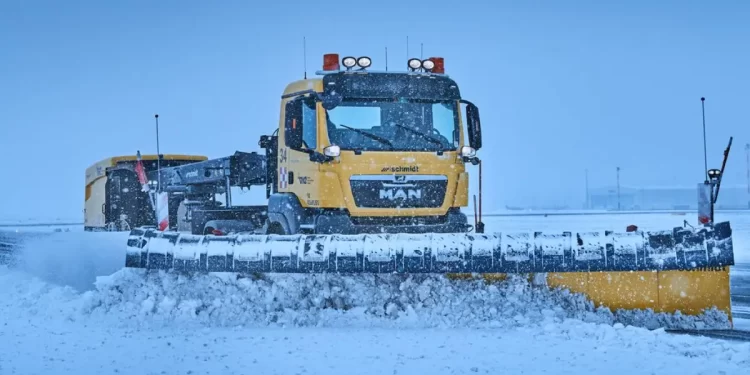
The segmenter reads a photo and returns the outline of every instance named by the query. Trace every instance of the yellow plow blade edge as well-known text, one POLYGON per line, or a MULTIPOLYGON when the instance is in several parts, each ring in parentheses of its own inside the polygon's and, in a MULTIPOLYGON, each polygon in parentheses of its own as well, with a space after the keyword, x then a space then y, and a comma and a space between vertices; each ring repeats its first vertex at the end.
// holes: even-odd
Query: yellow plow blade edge
MULTIPOLYGON (((545 279, 547 287, 568 289, 570 292, 584 295, 597 307, 603 306, 613 311, 621 309, 628 310, 645 310, 650 309, 655 312, 673 314, 679 312, 685 315, 701 315, 705 310, 714 308, 719 311, 726 313, 731 323, 731 303, 729 267, 719 267, 693 270, 597 272, 581 272, 547 273, 545 279)), ((508 274, 488 273, 480 276, 488 282, 504 280, 508 274)), ((446 274, 449 279, 457 280, 474 278, 473 274, 446 274)), ((535 275, 530 273, 529 280, 533 279, 535 275)))

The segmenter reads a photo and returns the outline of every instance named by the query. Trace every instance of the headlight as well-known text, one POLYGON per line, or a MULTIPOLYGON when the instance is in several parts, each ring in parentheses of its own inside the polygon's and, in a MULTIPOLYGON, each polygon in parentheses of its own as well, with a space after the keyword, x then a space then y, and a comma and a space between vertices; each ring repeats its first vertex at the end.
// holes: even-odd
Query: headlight
POLYGON ((435 63, 431 60, 425 60, 421 62, 423 69, 430 71, 435 67, 435 63))
POLYGON ((342 59, 342 65, 348 69, 352 68, 353 67, 357 64, 357 60, 353 57, 346 57, 342 59))
POLYGON ((360 57, 357 61, 357 65, 362 68, 367 68, 371 66, 371 59, 368 57, 360 57))
POLYGON ((476 150, 473 148, 469 146, 463 146, 460 152, 461 156, 466 157, 472 157, 476 156, 476 150))
POLYGON ((413 58, 408 61, 408 65, 411 69, 415 70, 420 68, 422 64, 421 60, 417 59, 418 58, 413 58))
POLYGON ((331 157, 336 157, 340 156, 340 146, 334 145, 330 145, 332 146, 325 147, 324 150, 324 155, 331 157))

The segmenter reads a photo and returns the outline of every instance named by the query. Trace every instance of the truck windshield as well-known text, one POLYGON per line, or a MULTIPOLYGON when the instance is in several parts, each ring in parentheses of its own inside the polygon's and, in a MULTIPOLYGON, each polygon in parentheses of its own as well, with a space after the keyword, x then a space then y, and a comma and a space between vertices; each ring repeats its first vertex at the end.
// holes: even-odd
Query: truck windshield
POLYGON ((339 146, 344 150, 377 151, 451 151, 457 149, 459 141, 458 107, 456 101, 396 100, 347 99, 334 109, 326 111, 326 116, 329 139, 331 143, 339 146))

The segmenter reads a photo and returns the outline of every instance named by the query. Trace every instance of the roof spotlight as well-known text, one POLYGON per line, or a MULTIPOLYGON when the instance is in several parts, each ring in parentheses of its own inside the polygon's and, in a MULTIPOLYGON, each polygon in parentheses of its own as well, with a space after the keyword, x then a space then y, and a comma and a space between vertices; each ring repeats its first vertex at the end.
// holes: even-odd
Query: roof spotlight
POLYGON ((348 69, 350 69, 356 65, 357 64, 357 60, 353 57, 349 56, 348 57, 344 57, 342 60, 342 65, 348 69))
POLYGON ((416 58, 413 58, 408 60, 408 65, 412 70, 416 70, 420 68, 421 68, 422 64, 421 60, 420 60, 416 58))
POLYGON ((713 180, 718 180, 721 175, 721 171, 718 169, 709 169, 707 172, 710 179, 713 180))
POLYGON ((421 63, 423 68, 428 71, 430 71, 435 67, 435 63, 431 60, 427 59, 428 60, 423 60, 421 63))
POLYGON ((363 57, 359 57, 359 59, 357 59, 357 65, 362 68, 366 68, 370 67, 372 62, 370 58, 365 56, 363 57))

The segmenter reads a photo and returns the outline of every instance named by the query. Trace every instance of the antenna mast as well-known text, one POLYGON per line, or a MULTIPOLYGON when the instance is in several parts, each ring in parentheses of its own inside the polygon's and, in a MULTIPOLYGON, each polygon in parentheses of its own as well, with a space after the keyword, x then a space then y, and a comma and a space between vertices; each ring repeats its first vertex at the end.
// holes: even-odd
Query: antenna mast
POLYGON ((306 59, 306 37, 303 36, 303 55, 304 73, 304 79, 307 79, 306 59))
POLYGON ((706 138, 705 115, 705 97, 701 97, 702 114, 703 132, 704 154, 704 174, 706 175, 706 179, 705 182, 708 183, 709 179, 708 175, 707 160, 707 153, 706 138))
POLYGON ((424 59, 423 58, 423 43, 420 43, 420 60, 424 59))
POLYGON ((388 51, 386 46, 385 48, 385 67, 386 73, 388 70, 388 51))
POLYGON ((388 47, 385 47, 385 70, 387 73, 388 69, 388 47))
POLYGON ((409 37, 407 34, 406 39, 406 54, 407 66, 407 70, 409 69, 408 66, 408 60, 410 59, 409 48, 409 37))

